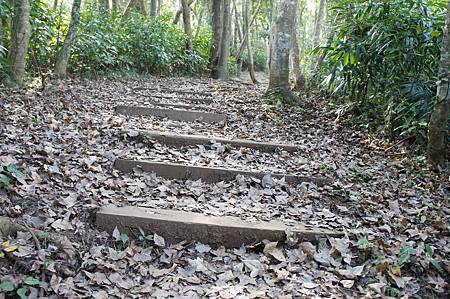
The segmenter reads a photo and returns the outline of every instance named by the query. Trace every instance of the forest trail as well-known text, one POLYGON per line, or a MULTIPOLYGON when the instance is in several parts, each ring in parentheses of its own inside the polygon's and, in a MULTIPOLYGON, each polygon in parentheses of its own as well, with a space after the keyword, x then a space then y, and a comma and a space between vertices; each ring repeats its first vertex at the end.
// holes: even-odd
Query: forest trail
MULTIPOLYGON (((263 298, 329 296, 353 298, 355 294, 377 296, 387 288, 424 296, 433 290, 445 296, 447 282, 436 275, 439 271, 448 271, 448 264, 435 265, 432 261, 448 259, 448 239, 442 237, 449 212, 443 199, 449 195, 444 183, 407 159, 401 159, 384 150, 384 145, 364 134, 334 122, 335 116, 317 99, 310 98, 297 107, 276 111, 261 100, 265 85, 217 81, 205 78, 165 78, 152 77, 140 80, 118 81, 96 80, 69 80, 50 86, 44 92, 10 93, 2 103, 1 133, 4 137, 0 155, 2 164, 12 163, 22 168, 28 177, 11 186, 9 198, 0 193, 6 216, 30 223, 33 227, 66 236, 63 246, 56 247, 44 240, 41 245, 43 252, 37 255, 32 237, 20 233, 12 243, 20 245, 16 256, 26 265, 45 268, 40 256, 55 262, 40 279, 45 279, 55 294, 66 297, 84 295, 99 298, 134 296, 158 298, 199 298, 203 297, 236 298, 263 298), (219 217, 230 216, 253 222, 275 220, 286 223, 297 222, 328 231, 344 231, 345 235, 255 245, 232 249, 188 242, 171 245, 165 242, 164 237, 137 230, 126 235, 115 229, 111 235, 96 227, 95 214, 100 208, 108 205, 166 209, 219 217), (221 168, 253 172, 328 178, 331 183, 322 185, 309 183, 291 184, 275 178, 265 187, 259 178, 237 176, 235 180, 206 183, 201 180, 169 179, 137 169, 126 173, 115 169, 114 164, 121 159, 141 160, 197 167, 221 168), (177 145, 168 145, 148 137, 136 138, 143 130, 295 145, 299 151, 263 151, 256 148, 230 147, 220 143, 177 145), (120 114, 114 109, 118 105, 164 109, 177 109, 226 115, 226 121, 210 122, 173 120, 169 114, 133 116, 120 114), (427 275, 419 274, 417 266, 420 261, 422 269, 427 275)), ((4 263, 1 267, 2 274, 12 272, 15 265, 4 263)))

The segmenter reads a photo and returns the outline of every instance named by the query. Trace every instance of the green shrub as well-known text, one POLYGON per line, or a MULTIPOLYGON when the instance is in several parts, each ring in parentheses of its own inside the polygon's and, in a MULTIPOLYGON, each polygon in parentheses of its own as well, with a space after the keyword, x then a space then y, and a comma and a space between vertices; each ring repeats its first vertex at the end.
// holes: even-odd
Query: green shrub
POLYGON ((117 14, 99 17, 97 11, 83 11, 81 25, 73 50, 71 61, 74 71, 103 71, 111 69, 132 69, 141 72, 196 72, 204 70, 207 66, 207 62, 204 58, 203 47, 207 41, 200 39, 195 41, 194 51, 190 54, 186 49, 186 36, 182 30, 173 24, 168 16, 161 16, 157 18, 149 18, 135 13, 129 18, 124 20, 117 14))
POLYGON ((53 70, 55 58, 64 39, 69 20, 62 10, 53 10, 48 2, 41 0, 36 0, 31 2, 31 11, 30 15, 31 31, 28 53, 28 67, 32 73, 45 72, 53 70))
POLYGON ((334 3, 330 13, 336 17, 332 29, 332 40, 329 46, 322 47, 318 52, 326 54, 321 70, 324 77, 323 83, 332 91, 357 104, 360 110, 366 112, 377 110, 381 112, 378 117, 384 124, 385 131, 392 135, 404 134, 419 136, 425 134, 427 120, 429 116, 431 104, 436 92, 435 86, 445 12, 447 2, 442 0, 428 1, 404 0, 383 1, 369 0, 339 0, 334 3))

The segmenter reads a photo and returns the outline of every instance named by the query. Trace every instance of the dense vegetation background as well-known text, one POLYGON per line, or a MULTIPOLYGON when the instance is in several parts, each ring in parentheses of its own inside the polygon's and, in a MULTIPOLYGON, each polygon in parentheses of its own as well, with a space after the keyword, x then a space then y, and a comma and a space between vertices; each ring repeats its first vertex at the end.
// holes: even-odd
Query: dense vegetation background
MULTIPOLYGON (((438 68, 447 4, 445 0, 396 0, 390 1, 358 0, 312 1, 300 0, 295 36, 301 62, 293 67, 293 72, 299 71, 306 80, 303 90, 317 89, 325 91, 329 95, 330 103, 336 106, 339 119, 358 123, 363 129, 382 134, 391 139, 399 138, 413 144, 425 145, 429 120, 435 98, 438 68)), ((210 52, 212 40, 211 13, 210 1, 187 1, 192 15, 192 49, 187 49, 188 37, 180 13, 181 7, 178 1, 159 1, 156 13, 148 14, 147 8, 136 5, 130 12, 126 12, 129 1, 112 1, 106 9, 103 1, 82 1, 80 21, 70 55, 69 72, 73 74, 94 75, 116 73, 131 73, 204 74, 210 71, 210 52)), ((31 36, 27 54, 27 76, 46 78, 52 74, 57 56, 62 46, 69 27, 72 1, 37 0, 31 2, 31 36)), ((251 52, 239 50, 244 37, 244 0, 231 1, 229 72, 233 75, 240 75, 241 64, 245 69, 252 65, 258 71, 266 71, 270 60, 268 55, 272 25, 275 21, 278 1, 270 0, 250 1, 250 16, 255 19, 250 26, 250 38, 251 52), (248 53, 253 53, 250 61, 248 53)), ((0 79, 6 83, 10 70, 9 49, 11 44, 14 1, 0 1, 0 79)), ((148 7, 152 6, 154 1, 142 1, 148 7)))

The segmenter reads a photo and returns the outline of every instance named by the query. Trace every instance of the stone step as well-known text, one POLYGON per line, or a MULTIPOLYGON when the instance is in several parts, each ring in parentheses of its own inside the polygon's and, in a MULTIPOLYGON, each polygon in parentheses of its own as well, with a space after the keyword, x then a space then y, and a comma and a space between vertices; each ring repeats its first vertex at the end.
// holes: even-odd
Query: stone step
POLYGON ((143 87, 139 87, 141 88, 137 88, 134 90, 140 90, 153 91, 165 93, 185 94, 190 95, 195 95, 205 97, 211 97, 214 95, 210 92, 206 91, 199 91, 185 90, 181 90, 165 88, 161 87, 157 88, 143 87))
MULTIPOLYGON (((261 179, 266 173, 241 170, 237 170, 218 167, 207 167, 193 166, 164 162, 141 161, 137 160, 117 159, 114 164, 114 169, 127 173, 132 172, 135 167, 141 167, 142 170, 146 172, 152 172, 161 177, 168 179, 196 180, 200 179, 207 183, 217 183, 223 181, 230 181, 235 180, 236 176, 239 175, 261 179)), ((280 179, 284 177, 286 182, 291 185, 296 185, 305 182, 313 183, 318 186, 328 185, 332 183, 331 179, 323 177, 305 176, 274 174, 271 176, 278 179, 280 179)))
POLYGON ((211 109, 211 107, 204 105, 195 105, 179 103, 167 103, 153 102, 148 102, 148 103, 155 106, 173 108, 177 108, 187 110, 206 110, 211 109))
POLYGON ((171 96, 164 95, 148 94, 142 94, 138 93, 140 96, 148 98, 155 98, 164 99, 175 100, 179 101, 179 100, 188 102, 197 103, 208 104, 212 104, 214 101, 210 98, 191 98, 187 97, 171 96))
POLYGON ((281 222, 274 221, 266 222, 247 222, 235 217, 221 216, 223 217, 207 216, 202 214, 171 210, 145 208, 126 206, 127 207, 104 206, 97 212, 96 223, 99 228, 112 232, 117 227, 121 233, 125 233, 129 236, 135 236, 139 227, 146 233, 156 233, 164 238, 166 245, 173 244, 183 241, 197 241, 205 244, 220 245, 227 247, 238 247, 244 244, 255 244, 264 240, 275 241, 283 241, 286 237, 285 231, 289 228, 301 240, 315 241, 317 237, 335 237, 342 236, 343 232, 320 228, 310 228, 304 224, 298 223, 288 226, 281 222))
POLYGON ((234 147, 243 147, 255 149, 264 152, 273 152, 279 149, 289 152, 295 152, 299 149, 296 145, 290 144, 282 144, 263 142, 259 142, 250 140, 238 139, 229 139, 217 137, 210 137, 199 135, 188 135, 157 131, 150 131, 135 130, 131 131, 122 131, 123 135, 129 136, 134 140, 142 142, 144 139, 149 138, 157 141, 162 144, 179 147, 183 146, 202 145, 211 144, 212 141, 226 145, 230 145, 234 147))
POLYGON ((130 106, 126 106, 120 105, 115 107, 116 113, 127 115, 136 116, 151 116, 171 119, 172 120, 190 122, 201 121, 207 123, 212 123, 225 122, 227 118, 227 114, 210 113, 197 111, 183 110, 167 109, 146 107, 130 106))

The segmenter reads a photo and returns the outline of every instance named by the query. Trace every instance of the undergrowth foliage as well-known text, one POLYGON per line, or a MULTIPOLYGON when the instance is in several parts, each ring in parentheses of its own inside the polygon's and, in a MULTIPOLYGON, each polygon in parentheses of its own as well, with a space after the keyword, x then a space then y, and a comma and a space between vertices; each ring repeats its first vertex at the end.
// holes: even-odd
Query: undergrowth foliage
POLYGON ((335 16, 331 31, 330 43, 326 46, 315 50, 324 55, 324 61, 321 68, 323 84, 347 103, 344 107, 360 114, 366 122, 376 120, 373 124, 382 129, 389 138, 398 135, 406 137, 425 137, 429 115, 436 92, 436 77, 447 1, 440 0, 401 0, 387 1, 365 0, 339 0, 332 6, 330 14, 335 16))
POLYGON ((81 25, 73 49, 72 61, 73 71, 83 72, 102 71, 113 69, 130 70, 141 72, 197 72, 204 71, 207 67, 207 60, 205 56, 205 48, 209 50, 209 40, 205 35, 201 35, 198 41, 194 42, 195 48, 191 53, 186 50, 186 37, 183 31, 172 23, 168 16, 163 16, 156 18, 149 18, 136 14, 127 19, 122 18, 116 14, 99 16, 97 12, 90 10, 85 10, 81 17, 81 25))

